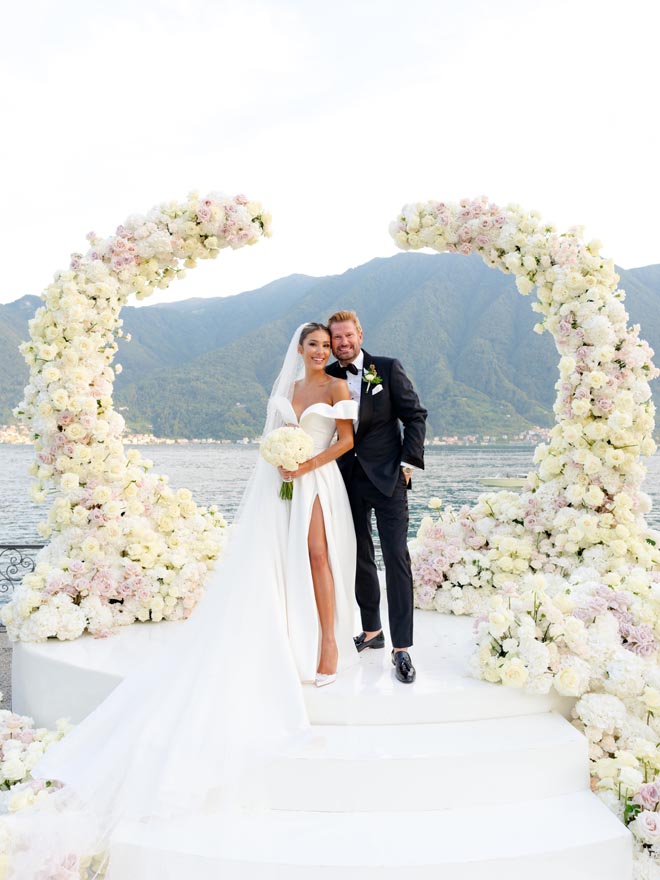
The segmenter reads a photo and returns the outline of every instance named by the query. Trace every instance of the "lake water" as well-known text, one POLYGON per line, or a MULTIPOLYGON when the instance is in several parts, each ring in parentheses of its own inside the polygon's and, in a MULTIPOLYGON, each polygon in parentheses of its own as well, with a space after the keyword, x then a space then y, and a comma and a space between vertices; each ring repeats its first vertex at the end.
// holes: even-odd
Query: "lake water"
MULTIPOLYGON (((427 447, 425 457, 426 469, 413 477, 413 489, 409 495, 411 515, 410 536, 414 535, 423 516, 428 513, 427 501, 432 495, 442 498, 444 505, 457 507, 474 502, 479 494, 490 490, 480 484, 480 477, 524 473, 532 467, 533 447, 490 446, 485 447, 427 447)), ((186 487, 192 491, 196 501, 203 505, 217 504, 228 521, 232 521, 258 453, 256 446, 204 444, 140 447, 143 457, 153 459, 155 471, 169 475, 173 488, 186 487)), ((45 517, 47 505, 37 506, 27 497, 30 480, 27 471, 34 454, 31 446, 0 445, 0 543, 37 543, 41 541, 35 526, 45 517)), ((648 519, 655 528, 660 528, 660 454, 648 460, 648 476, 644 487, 653 500, 653 509, 648 519)))

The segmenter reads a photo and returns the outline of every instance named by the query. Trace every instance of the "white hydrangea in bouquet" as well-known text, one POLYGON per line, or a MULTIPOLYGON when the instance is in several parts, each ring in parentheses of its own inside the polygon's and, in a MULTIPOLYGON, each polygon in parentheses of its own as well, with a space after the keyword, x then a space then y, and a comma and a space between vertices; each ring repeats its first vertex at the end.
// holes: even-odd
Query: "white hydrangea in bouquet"
POLYGON ((198 259, 215 258, 222 249, 253 244, 270 233, 270 218, 259 205, 243 196, 230 198, 215 193, 205 197, 193 192, 185 202, 166 202, 144 215, 133 215, 108 239, 89 234, 90 248, 86 255, 74 254, 67 270, 59 272, 42 295, 43 303, 29 324, 30 338, 20 348, 30 368, 30 380, 16 414, 32 432, 36 455, 31 496, 36 503, 51 502, 47 522, 40 524, 41 535, 51 541, 38 556, 35 573, 26 577, 2 615, 10 638, 36 641, 49 638, 72 639, 87 631, 100 637, 118 626, 136 621, 187 618, 201 596, 206 575, 223 546, 226 524, 216 508, 198 508, 187 489, 172 490, 166 477, 152 473, 152 463, 135 450, 124 451, 124 418, 114 410, 112 396, 114 377, 122 368, 113 361, 122 332, 121 308, 132 293, 141 300, 196 265, 198 259))
MULTIPOLYGON (((294 471, 304 462, 311 458, 314 453, 314 446, 313 439, 302 428, 295 426, 283 426, 268 433, 262 440, 260 444, 260 452, 265 461, 276 467, 281 467, 289 471, 294 471)), ((284 500, 291 500, 293 496, 293 481, 283 481, 280 490, 280 498, 284 500)))

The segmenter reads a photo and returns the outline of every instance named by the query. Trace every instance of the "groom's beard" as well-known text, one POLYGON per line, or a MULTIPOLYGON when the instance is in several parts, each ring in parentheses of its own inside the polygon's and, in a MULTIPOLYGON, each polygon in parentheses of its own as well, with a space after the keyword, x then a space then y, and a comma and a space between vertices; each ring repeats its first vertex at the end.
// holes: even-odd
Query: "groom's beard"
POLYGON ((346 357, 342 358, 339 353, 333 351, 333 354, 336 358, 340 365, 340 366, 344 367, 349 364, 354 362, 357 358, 360 352, 360 348, 358 348, 357 352, 346 357))

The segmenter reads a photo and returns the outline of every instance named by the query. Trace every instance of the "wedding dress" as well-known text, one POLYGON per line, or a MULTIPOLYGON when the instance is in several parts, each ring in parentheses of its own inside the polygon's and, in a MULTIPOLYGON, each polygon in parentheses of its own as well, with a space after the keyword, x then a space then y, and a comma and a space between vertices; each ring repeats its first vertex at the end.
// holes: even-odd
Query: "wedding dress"
MULTIPOLYGON (((35 778, 61 781, 65 786, 40 804, 3 819, 11 838, 9 876, 13 880, 78 876, 77 856, 112 851, 112 834, 119 822, 150 821, 230 806, 240 800, 242 781, 256 766, 300 745, 310 733, 300 681, 313 680, 318 660, 319 630, 307 545, 312 505, 318 496, 323 512, 336 598, 336 631, 341 669, 357 660, 352 634, 354 607, 355 539, 347 495, 335 460, 295 480, 292 502, 278 498, 281 479, 277 470, 260 459, 248 486, 228 547, 213 573, 203 599, 169 644, 123 680, 104 702, 61 741, 52 745, 32 773, 35 778), (61 866, 76 868, 69 874, 60 871, 61 866)), ((302 373, 302 359, 297 356, 298 327, 269 402, 266 430, 298 421, 291 403, 294 382, 302 373)), ((357 418, 357 403, 343 400, 334 406, 317 402, 301 413, 300 426, 312 436, 316 453, 333 443, 337 418, 357 418)), ((87 876, 96 876, 97 863, 90 865, 87 876)), ((107 880, 126 880, 113 877, 110 858, 107 880)))
MULTIPOLYGON (((318 497, 323 513, 330 565, 333 575, 335 595, 335 633, 339 654, 338 672, 344 670, 358 660, 353 639, 355 599, 354 594, 356 547, 351 512, 343 481, 337 465, 334 461, 295 480, 293 498, 291 502, 284 603, 286 608, 288 638, 301 682, 314 681, 320 650, 320 633, 307 546, 307 537, 314 501, 318 497)), ((333 406, 325 403, 316 403, 306 408, 298 420, 288 398, 278 397, 273 402, 287 424, 298 424, 314 440, 314 455, 327 449, 335 435, 335 419, 354 419, 357 415, 357 403, 350 400, 341 401, 333 406)))

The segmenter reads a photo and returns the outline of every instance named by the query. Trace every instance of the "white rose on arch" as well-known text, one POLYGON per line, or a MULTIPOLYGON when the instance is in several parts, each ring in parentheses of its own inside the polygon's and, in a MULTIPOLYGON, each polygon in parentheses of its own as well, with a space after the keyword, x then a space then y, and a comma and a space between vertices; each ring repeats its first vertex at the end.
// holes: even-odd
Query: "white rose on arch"
MULTIPOLYGON (((484 197, 453 203, 432 201, 406 206, 389 228, 399 248, 407 250, 429 246, 440 252, 477 254, 491 267, 515 275, 518 292, 528 296, 536 284, 538 298, 531 306, 540 316, 535 331, 551 333, 560 356, 554 426, 549 443, 537 447, 525 489, 512 505, 506 492, 484 494, 473 507, 443 514, 422 529, 412 547, 415 594, 423 605, 445 611, 479 611, 478 650, 472 665, 486 680, 541 693, 553 686, 562 694, 582 697, 579 706, 616 707, 617 719, 588 721, 593 761, 604 751, 630 756, 632 763, 611 768, 619 783, 602 779, 604 801, 629 823, 636 813, 628 810, 642 778, 637 763, 660 767, 658 694, 660 690, 660 535, 648 528, 643 518, 650 505, 640 487, 646 471, 639 456, 654 454, 654 413, 648 381, 658 376, 649 347, 628 322, 613 262, 600 256, 600 242, 584 243, 579 227, 561 236, 537 215, 512 204, 502 209, 484 197), (527 574, 511 541, 531 542, 527 574), (464 562, 467 553, 480 574, 465 585, 464 562), (544 572, 545 582, 533 583, 532 571, 544 572), (456 562, 447 560, 446 546, 452 546, 456 562)), ((638 840, 652 849, 654 863, 660 852, 660 813, 644 810, 630 825, 638 840)))
MULTIPOLYGON (((434 201, 405 206, 389 229, 401 248, 420 248, 419 230, 435 231, 432 247, 446 252, 478 253, 490 265, 515 274, 521 292, 529 294, 530 285, 542 281, 539 302, 533 304, 545 314, 545 327, 552 332, 561 355, 560 372, 563 378, 578 376, 578 384, 557 384, 556 425, 549 444, 538 448, 535 460, 539 468, 529 483, 535 488, 521 499, 521 528, 534 530, 537 521, 550 535, 544 541, 545 564, 556 565, 556 530, 551 524, 565 502, 577 511, 596 515, 597 525, 581 535, 574 549, 567 549, 565 537, 558 542, 565 566, 565 552, 575 555, 608 537, 620 522, 629 522, 647 504, 639 488, 645 470, 638 464, 639 454, 656 449, 652 439, 652 412, 640 412, 638 402, 649 400, 648 380, 658 374, 650 359, 652 352, 637 336, 637 328, 626 327, 627 317, 617 289, 618 278, 612 262, 601 257, 598 248, 585 245, 578 227, 562 237, 535 212, 528 213, 515 204, 500 208, 483 197, 454 203, 434 201), (549 488, 553 501, 534 512, 534 496, 543 485, 549 488), (632 502, 626 507, 619 496, 624 496, 632 502)), ((481 516, 478 507, 469 519, 462 518, 464 539, 478 549, 481 516)), ((627 547, 645 541, 643 525, 628 536, 627 547)), ((447 588, 453 586, 450 569, 443 580, 447 588)), ((602 562, 606 567, 612 555, 604 553, 602 562)), ((508 521, 501 519, 499 529, 508 521)))
POLYGON ((71 597, 71 579, 51 577, 47 593, 43 583, 34 590, 26 579, 2 614, 11 639, 76 638, 83 630, 105 636, 117 623, 188 616, 201 595, 204 575, 222 549, 226 524, 215 508, 198 510, 188 490, 180 490, 176 509, 170 510, 164 487, 167 481, 150 471, 151 464, 136 451, 123 449, 124 419, 113 410, 112 389, 120 365, 111 366, 117 349, 115 336, 123 335, 120 310, 132 293, 141 299, 170 284, 192 260, 215 257, 220 249, 244 247, 270 235, 270 216, 243 195, 229 198, 214 192, 205 198, 193 192, 185 203, 170 202, 153 208, 146 216, 133 215, 106 240, 92 233, 88 237, 91 247, 85 255, 74 255, 68 270, 59 272, 42 295, 44 302, 30 322, 30 340, 20 347, 30 370, 30 381, 15 412, 33 433, 38 465, 30 495, 40 503, 54 487, 55 499, 42 533, 52 535, 50 544, 40 552, 37 564, 56 574, 62 558, 70 560, 80 592, 71 597), (155 566, 172 572, 173 593, 166 603, 152 603, 151 597, 160 591, 155 566), (121 554, 130 544, 137 552, 127 564, 121 554), (138 535, 148 536, 143 546, 138 535))

